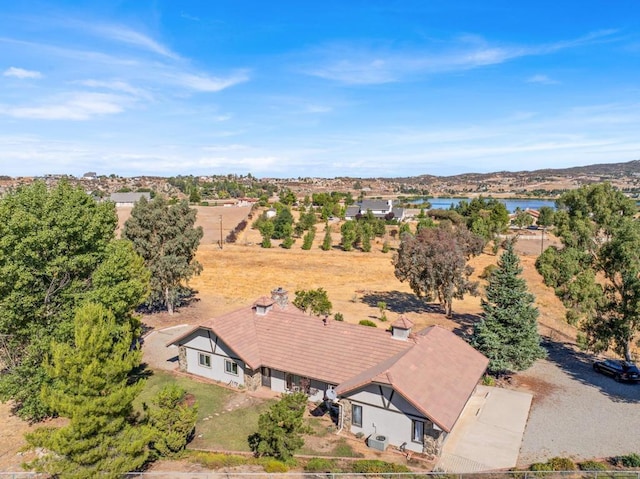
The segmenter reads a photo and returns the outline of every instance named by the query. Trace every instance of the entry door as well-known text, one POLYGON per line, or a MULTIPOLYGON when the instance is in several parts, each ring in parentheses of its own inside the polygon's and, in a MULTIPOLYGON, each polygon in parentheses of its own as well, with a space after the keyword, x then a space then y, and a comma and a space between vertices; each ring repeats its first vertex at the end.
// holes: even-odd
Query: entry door
POLYGON ((262 380, 262 386, 266 387, 271 388, 271 372, 270 368, 264 367, 261 368, 262 380))

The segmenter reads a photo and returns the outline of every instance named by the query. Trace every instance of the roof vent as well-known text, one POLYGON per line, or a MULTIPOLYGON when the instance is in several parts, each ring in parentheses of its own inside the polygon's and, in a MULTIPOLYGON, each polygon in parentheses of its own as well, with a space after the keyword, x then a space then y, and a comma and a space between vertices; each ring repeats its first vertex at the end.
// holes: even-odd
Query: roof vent
POLYGON ((281 287, 279 287, 271 291, 271 297, 274 302, 283 309, 287 307, 288 301, 288 294, 286 290, 281 287))
POLYGON ((264 296, 255 301, 253 307, 255 308, 256 314, 261 315, 265 315, 268 311, 272 309, 274 302, 274 300, 268 297, 264 296))
POLYGON ((402 315, 391 325, 392 331, 392 337, 398 339, 403 340, 407 340, 411 331, 411 329, 414 325, 414 323, 403 315, 402 315))

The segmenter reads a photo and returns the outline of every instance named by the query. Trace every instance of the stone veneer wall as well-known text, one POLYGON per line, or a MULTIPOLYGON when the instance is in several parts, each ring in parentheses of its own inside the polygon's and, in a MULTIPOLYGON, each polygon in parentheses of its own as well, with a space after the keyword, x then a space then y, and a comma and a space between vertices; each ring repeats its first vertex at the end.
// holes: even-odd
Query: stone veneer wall
POLYGON ((349 431, 351 430, 352 422, 352 406, 351 402, 347 399, 341 398, 339 402, 341 406, 342 410, 342 422, 343 420, 342 426, 344 430, 349 431))
POLYGON ((245 370, 244 382, 245 380, 245 386, 248 390, 253 391, 257 390, 262 384, 262 375, 260 369, 254 370, 247 368, 245 370))
POLYGON ((442 450, 442 446, 447 435, 445 431, 436 430, 431 422, 426 422, 423 441, 423 452, 432 458, 439 456, 442 450))
POLYGON ((179 371, 184 372, 188 371, 187 370, 187 359, 186 350, 185 346, 179 346, 178 361, 179 371))

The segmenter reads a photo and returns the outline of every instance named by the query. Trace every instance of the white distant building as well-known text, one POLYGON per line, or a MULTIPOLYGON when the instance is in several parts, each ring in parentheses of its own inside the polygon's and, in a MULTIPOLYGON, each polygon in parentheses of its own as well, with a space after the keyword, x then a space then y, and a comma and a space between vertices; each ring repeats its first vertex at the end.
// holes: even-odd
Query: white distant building
POLYGON ((151 197, 150 192, 128 192, 126 193, 112 193, 109 198, 109 200, 114 202, 118 207, 127 206, 134 206, 135 203, 143 197, 150 201, 151 197))

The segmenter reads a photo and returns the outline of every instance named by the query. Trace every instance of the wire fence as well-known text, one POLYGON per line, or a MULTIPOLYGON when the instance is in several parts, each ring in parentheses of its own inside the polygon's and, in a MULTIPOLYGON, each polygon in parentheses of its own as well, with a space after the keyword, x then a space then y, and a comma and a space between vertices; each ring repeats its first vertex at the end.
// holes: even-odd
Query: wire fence
MULTIPOLYGON (((277 479, 380 479, 520 479, 640 479, 640 470, 616 471, 522 471, 500 472, 454 473, 430 472, 419 473, 415 472, 405 473, 324 473, 297 472, 283 473, 251 473, 229 472, 148 472, 128 473, 123 475, 121 479, 277 479)), ((47 479, 52 477, 46 474, 25 472, 0 472, 0 479, 47 479)))

